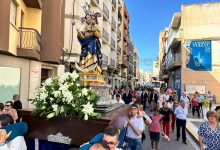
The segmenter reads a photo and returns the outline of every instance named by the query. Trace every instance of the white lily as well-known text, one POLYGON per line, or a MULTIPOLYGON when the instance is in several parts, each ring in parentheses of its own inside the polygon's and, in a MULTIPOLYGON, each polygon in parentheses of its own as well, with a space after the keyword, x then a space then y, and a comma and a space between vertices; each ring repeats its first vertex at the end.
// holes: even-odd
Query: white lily
POLYGON ((61 91, 55 91, 52 93, 56 99, 58 97, 61 95, 61 91))
POLYGON ((73 71, 71 75, 71 77, 73 80, 74 82, 79 76, 76 71, 73 71))
POLYGON ((88 94, 88 92, 89 90, 85 88, 83 88, 82 91, 82 95, 87 96, 88 94))
POLYGON ((40 99, 43 100, 45 100, 48 96, 48 94, 46 93, 41 93, 40 95, 40 99))
POLYGON ((55 112, 57 111, 58 107, 58 105, 57 104, 53 104, 52 107, 55 112))
POLYGON ((43 84, 44 86, 49 85, 51 85, 52 81, 52 78, 48 78, 48 80, 47 78, 43 84))
POLYGON ((91 105, 89 101, 86 105, 82 105, 83 107, 82 112, 85 114, 84 119, 87 120, 88 120, 88 115, 92 114, 94 111, 94 110, 92 103, 91 105))

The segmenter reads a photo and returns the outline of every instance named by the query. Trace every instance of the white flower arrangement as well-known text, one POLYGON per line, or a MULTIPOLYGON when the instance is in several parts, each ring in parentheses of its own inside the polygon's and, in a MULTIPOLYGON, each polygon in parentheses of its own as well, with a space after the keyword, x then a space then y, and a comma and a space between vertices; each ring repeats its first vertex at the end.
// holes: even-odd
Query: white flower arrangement
POLYGON ((49 119, 58 116, 64 117, 67 116, 73 116, 77 117, 84 118, 84 120, 88 120, 90 118, 96 118, 101 117, 99 113, 94 112, 94 108, 96 105, 100 97, 97 96, 93 90, 86 85, 81 84, 79 76, 76 71, 73 71, 73 73, 68 73, 70 72, 65 73, 59 77, 53 77, 46 80, 45 81, 39 89, 37 90, 35 98, 30 100, 36 107, 34 114, 37 114, 41 116, 45 116, 49 119))

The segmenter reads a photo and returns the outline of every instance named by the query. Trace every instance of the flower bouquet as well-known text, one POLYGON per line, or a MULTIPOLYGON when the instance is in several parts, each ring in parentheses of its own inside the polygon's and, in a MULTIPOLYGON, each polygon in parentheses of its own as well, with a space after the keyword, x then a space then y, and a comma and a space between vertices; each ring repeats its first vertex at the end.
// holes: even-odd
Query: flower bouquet
POLYGON ((49 119, 57 116, 61 117, 72 116, 82 118, 84 118, 84 120, 88 120, 90 118, 97 118, 101 117, 101 113, 94 112, 94 108, 96 105, 100 97, 98 97, 92 89, 87 85, 83 84, 80 82, 80 78, 76 71, 74 71, 71 73, 67 72, 62 75, 58 77, 56 77, 48 78, 36 92, 35 97, 35 98, 29 100, 36 106, 36 108, 33 113, 41 116, 45 116, 49 119))

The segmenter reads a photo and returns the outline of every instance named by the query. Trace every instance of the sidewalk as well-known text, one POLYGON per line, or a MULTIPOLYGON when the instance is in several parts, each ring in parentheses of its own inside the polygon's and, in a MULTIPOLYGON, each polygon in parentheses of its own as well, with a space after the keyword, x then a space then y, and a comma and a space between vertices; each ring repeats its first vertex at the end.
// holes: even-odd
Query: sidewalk
MULTIPOLYGON (((202 117, 200 120, 197 116, 197 113, 195 113, 195 117, 192 116, 192 111, 193 110, 189 109, 189 114, 187 119, 186 128, 188 131, 192 136, 197 143, 198 143, 198 130, 200 126, 204 121, 205 123, 205 121, 202 117)), ((218 104, 214 104, 212 108, 213 111, 217 105, 220 105, 218 104)))

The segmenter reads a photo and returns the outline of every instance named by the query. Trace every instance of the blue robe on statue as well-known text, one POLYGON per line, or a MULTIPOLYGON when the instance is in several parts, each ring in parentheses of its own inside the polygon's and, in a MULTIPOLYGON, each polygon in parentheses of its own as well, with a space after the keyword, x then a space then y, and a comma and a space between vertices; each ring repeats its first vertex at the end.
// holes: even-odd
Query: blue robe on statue
POLYGON ((101 48, 101 44, 98 37, 94 36, 90 36, 83 39, 80 39, 78 35, 78 39, 80 43, 82 48, 81 48, 80 65, 83 65, 87 63, 90 59, 92 59, 94 64, 97 63, 100 67, 102 63, 101 58, 102 60, 101 48))

